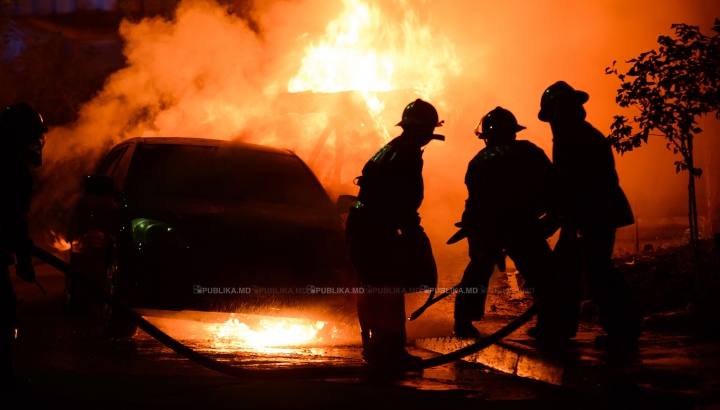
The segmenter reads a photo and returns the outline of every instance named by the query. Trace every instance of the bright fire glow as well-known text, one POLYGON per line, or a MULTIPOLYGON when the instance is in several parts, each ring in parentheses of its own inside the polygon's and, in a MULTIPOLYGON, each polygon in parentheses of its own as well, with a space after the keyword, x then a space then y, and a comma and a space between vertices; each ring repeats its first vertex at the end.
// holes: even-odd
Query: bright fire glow
POLYGON ((318 92, 361 91, 387 91, 395 89, 413 89, 423 98, 429 99, 443 89, 446 75, 459 75, 460 68, 453 44, 445 36, 432 32, 429 25, 420 24, 418 13, 404 2, 400 2, 402 19, 397 19, 381 10, 379 3, 369 4, 359 0, 343 0, 345 7, 343 14, 329 24, 319 42, 308 46, 298 74, 289 81, 288 88, 289 92, 310 91, 318 92))
POLYGON ((398 2, 400 19, 382 10, 379 3, 367 3, 360 0, 343 0, 346 9, 337 19, 329 23, 324 34, 317 44, 312 43, 308 46, 299 73, 288 82, 288 92, 308 91, 329 93, 347 91, 359 91, 366 103, 368 112, 375 122, 376 127, 385 137, 389 136, 380 116, 386 105, 378 98, 377 93, 395 90, 413 90, 420 97, 428 100, 443 91, 446 76, 459 74, 460 68, 453 44, 445 36, 432 32, 429 25, 420 24, 418 13, 405 2, 398 2))
POLYGON ((195 311, 169 311, 138 309, 139 313, 154 325, 178 340, 186 341, 194 348, 216 352, 247 352, 275 354, 286 353, 305 355, 314 348, 324 348, 359 343, 359 330, 356 323, 349 324, 342 321, 318 320, 317 312, 303 311, 279 311, 271 309, 273 315, 262 314, 258 311, 251 313, 230 313, 195 311), (283 315, 274 316, 279 313, 283 315))
POLYGON ((258 348, 278 346, 295 346, 305 344, 323 342, 323 337, 319 334, 326 324, 322 321, 313 321, 305 319, 281 318, 267 317, 259 321, 258 325, 253 328, 235 318, 229 320, 223 324, 219 325, 215 336, 220 343, 236 346, 248 346, 254 348, 258 348))
POLYGON ((381 53, 375 50, 374 44, 379 25, 379 10, 357 0, 343 0, 346 9, 338 19, 330 22, 322 39, 318 45, 311 45, 302 61, 302 66, 297 76, 290 80, 288 91, 293 92, 311 90, 317 92, 331 92, 355 90, 372 91, 387 91, 392 89, 391 80, 394 68, 393 59, 391 53, 381 53))
POLYGON ((50 229, 50 234, 52 242, 50 243, 52 247, 60 251, 69 251, 71 248, 71 244, 61 235, 51 230, 50 229))

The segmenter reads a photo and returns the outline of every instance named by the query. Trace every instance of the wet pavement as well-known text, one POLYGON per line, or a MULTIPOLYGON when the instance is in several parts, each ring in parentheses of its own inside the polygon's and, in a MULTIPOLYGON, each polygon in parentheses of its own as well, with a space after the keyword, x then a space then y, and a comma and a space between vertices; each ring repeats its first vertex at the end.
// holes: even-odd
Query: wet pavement
MULTIPOLYGON (((541 346, 523 333, 517 332, 499 343, 463 359, 468 362, 480 364, 504 373, 540 381, 592 395, 603 395, 617 388, 640 388, 649 393, 667 394, 699 401, 720 402, 720 341, 699 340, 686 336, 645 332, 640 341, 639 351, 601 351, 594 348, 594 338, 603 333, 598 326, 584 325, 574 340, 561 345, 541 346)), ((451 337, 417 338, 415 345, 439 353, 448 353, 470 344, 474 341, 451 337)), ((483 334, 487 334, 489 329, 501 327, 499 322, 485 323, 483 334)))
MULTIPOLYGON (((87 315, 65 315, 60 312, 63 277, 46 265, 38 265, 38 278, 48 293, 46 297, 33 285, 22 283, 13 275, 20 303, 19 335, 16 347, 16 370, 32 379, 33 389, 4 396, 0 408, 240 408, 436 408, 443 407, 516 409, 559 408, 710 408, 720 384, 707 374, 717 371, 718 351, 709 345, 679 346, 673 352, 682 354, 668 358, 669 340, 648 340, 640 358, 621 359, 617 375, 637 375, 638 388, 627 384, 598 394, 589 394, 539 381, 518 377, 472 363, 455 363, 413 373, 360 378, 293 380, 261 380, 237 379, 216 373, 179 356, 142 332, 129 341, 111 341, 103 338, 95 317, 87 315), (667 388, 656 388, 664 383, 667 388)), ((206 326, 220 326, 225 318, 211 325, 193 319, 183 325, 167 320, 158 324, 193 347, 216 359, 235 365, 259 368, 275 368, 291 366, 333 366, 361 364, 360 347, 350 336, 326 343, 295 347, 244 348, 221 343, 217 330, 208 331, 206 326)), ((410 337, 449 335, 448 304, 439 307, 408 327, 410 337)), ((408 312, 422 303, 423 295, 413 295, 408 302, 408 312)), ((513 343, 533 349, 532 343, 514 334, 510 337, 513 343)), ((499 319, 511 308, 498 302, 493 305, 499 319)), ((427 358, 435 353, 410 346, 411 353, 427 358)), ((579 341, 582 356, 596 357, 591 348, 579 341)), ((487 328, 502 325, 503 320, 487 321, 487 328)), ((509 302, 521 307, 523 301, 509 302)))

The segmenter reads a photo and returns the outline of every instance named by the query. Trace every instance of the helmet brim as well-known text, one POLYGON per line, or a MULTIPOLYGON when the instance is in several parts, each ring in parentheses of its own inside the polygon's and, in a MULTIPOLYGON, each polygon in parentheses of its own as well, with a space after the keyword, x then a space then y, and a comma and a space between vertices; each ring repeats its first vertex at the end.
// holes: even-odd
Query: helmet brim
POLYGON ((589 95, 585 92, 576 90, 569 91, 559 94, 553 98, 539 111, 538 116, 539 119, 544 122, 549 122, 552 118, 552 111, 559 101, 570 101, 582 105, 586 103, 589 99, 589 95))
MULTIPOLYGON (((480 132, 476 132, 476 134, 479 139, 483 139, 492 138, 492 135, 497 133, 497 131, 492 131, 488 132, 484 132, 484 133, 480 132)), ((518 124, 512 132, 516 133, 526 129, 526 127, 518 124)))
POLYGON ((431 124, 430 124, 410 118, 406 118, 396 124, 395 125, 395 126, 416 125, 420 125, 438 127, 442 126, 441 123, 431 124))

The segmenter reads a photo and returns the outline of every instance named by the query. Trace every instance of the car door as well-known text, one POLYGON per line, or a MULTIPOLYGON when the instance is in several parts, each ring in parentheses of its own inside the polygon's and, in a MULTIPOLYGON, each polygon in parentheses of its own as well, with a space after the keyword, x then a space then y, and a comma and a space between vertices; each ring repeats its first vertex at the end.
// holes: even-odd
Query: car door
MULTIPOLYGON (((70 231, 68 236, 71 244, 71 265, 89 275, 100 283, 105 261, 105 254, 109 240, 112 240, 114 227, 120 208, 120 198, 89 193, 85 193, 74 210, 70 231)), ((97 168, 95 174, 116 177, 122 176, 122 165, 129 160, 131 144, 121 144, 113 149, 102 159, 97 168)), ((124 179, 115 180, 115 190, 122 189, 124 179)))

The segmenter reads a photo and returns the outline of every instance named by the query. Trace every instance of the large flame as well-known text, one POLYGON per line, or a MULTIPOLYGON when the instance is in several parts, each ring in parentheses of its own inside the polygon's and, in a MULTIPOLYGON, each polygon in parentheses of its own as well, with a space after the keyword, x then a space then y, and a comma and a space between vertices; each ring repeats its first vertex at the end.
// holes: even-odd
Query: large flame
POLYGON ((399 21, 381 10, 378 4, 370 4, 357 0, 343 0, 345 11, 335 20, 329 23, 324 34, 318 43, 308 45, 299 73, 289 81, 288 88, 289 92, 308 91, 320 92, 357 91, 387 91, 395 89, 414 89, 420 97, 429 99, 443 90, 446 76, 459 74, 460 68, 453 44, 448 38, 431 30, 430 26, 421 24, 418 13, 405 2, 398 2, 402 17, 399 21))
POLYGON ((303 319, 266 317, 252 328, 235 317, 218 326, 216 337, 219 344, 235 346, 245 346, 255 348, 260 348, 278 346, 296 346, 311 343, 317 343, 325 341, 319 333, 325 327, 326 323, 322 321, 314 321, 303 319))
POLYGON ((312 310, 277 310, 273 309, 233 313, 194 311, 173 311, 139 309, 135 310, 153 324, 174 338, 186 342, 194 348, 203 351, 226 353, 237 353, 241 352, 269 354, 284 353, 307 355, 313 348, 329 348, 358 343, 359 330, 356 324, 348 324, 338 317, 329 317, 312 310))
POLYGON ((324 34, 317 44, 312 43, 308 46, 299 71, 288 83, 288 92, 308 91, 329 93, 347 91, 358 91, 365 101, 368 111, 378 131, 386 138, 390 136, 381 116, 385 106, 376 93, 400 89, 413 90, 420 98, 431 99, 444 89, 446 76, 459 74, 460 68, 452 42, 444 36, 433 32, 429 25, 421 25, 418 13, 404 1, 395 2, 402 10, 400 20, 382 10, 378 4, 372 4, 357 0, 343 0, 346 9, 337 19, 329 23, 324 34))
POLYGON ((380 11, 358 0, 343 0, 346 8, 343 14, 336 20, 329 23, 325 34, 318 45, 309 45, 298 75, 291 79, 288 86, 290 92, 304 91, 331 92, 355 90, 374 91, 387 91, 393 88, 391 81, 394 68, 394 56, 388 52, 375 51, 375 34, 379 34, 380 11))

